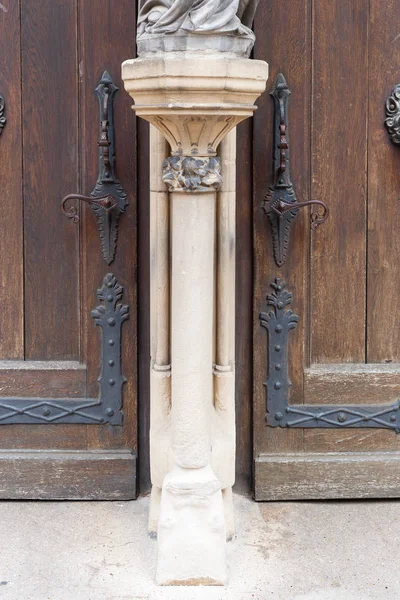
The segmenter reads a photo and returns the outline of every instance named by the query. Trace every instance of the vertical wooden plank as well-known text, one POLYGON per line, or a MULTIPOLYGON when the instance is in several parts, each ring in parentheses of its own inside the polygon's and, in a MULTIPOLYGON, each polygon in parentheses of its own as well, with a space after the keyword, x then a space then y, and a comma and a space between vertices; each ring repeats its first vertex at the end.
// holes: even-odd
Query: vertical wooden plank
POLYGON ((313 3, 313 91, 312 124, 312 198, 324 201, 330 209, 330 218, 313 234, 311 298, 312 363, 364 362, 365 357, 366 237, 366 162, 368 54, 367 38, 368 32, 368 0, 356 0, 344 3, 338 0, 313 3))
POLYGON ((21 359, 24 355, 23 286, 23 243, 22 198, 22 146, 21 121, 20 9, 20 1, 15 0, 5 3, 5 10, 0 10, 0 38, 3 50, 0 54, 0 94, 5 98, 7 123, 0 138, 0 151, 1 155, 0 168, 0 202, 1 206, 0 217, 0 254, 2 258, 0 270, 0 358, 5 359, 21 359))
MULTIPOLYGON (((356 0, 345 5, 338 0, 329 2, 314 2, 314 23, 312 149, 312 197, 326 202, 331 211, 328 221, 313 235, 311 300, 312 350, 312 363, 365 362, 366 278, 366 236, 367 192, 368 58, 369 0, 356 0)), ((367 449, 377 435, 367 430, 354 431, 308 429, 304 431, 305 451, 352 451, 361 444, 367 449)))
POLYGON ((252 306, 253 269, 252 227, 252 133, 253 125, 250 119, 237 126, 237 154, 240 158, 237 163, 236 239, 236 334, 235 338, 236 358, 235 364, 236 372, 236 479, 235 490, 240 492, 247 493, 251 490, 252 478, 252 334, 253 311, 252 306))
POLYGON ((146 493, 151 489, 150 470, 150 456, 149 441, 150 419, 150 258, 150 240, 149 235, 150 231, 149 166, 149 125, 139 118, 137 123, 138 181, 138 293, 139 297, 138 308, 138 424, 139 431, 138 450, 139 485, 141 493, 146 493))
POLYGON ((136 224, 136 178, 135 119, 131 109, 132 100, 125 91, 121 77, 121 62, 135 55, 135 34, 136 14, 135 3, 130 0, 115 2, 111 0, 79 0, 80 55, 79 64, 80 86, 80 117, 81 169, 82 191, 86 194, 91 193, 97 178, 98 170, 99 109, 94 90, 104 70, 108 70, 119 90, 115 97, 114 109, 116 140, 116 166, 119 179, 128 196, 129 207, 120 220, 116 258, 110 266, 106 265, 101 253, 99 236, 94 215, 89 207, 82 207, 82 233, 81 260, 83 344, 85 361, 88 368, 90 394, 96 394, 98 390, 97 379, 99 372, 99 333, 93 325, 90 312, 96 302, 95 293, 107 273, 112 272, 124 289, 123 301, 129 305, 130 317, 122 328, 122 368, 127 381, 124 387, 124 427, 88 426, 88 448, 136 448, 137 423, 136 418, 137 360, 137 302, 136 285, 137 275, 136 252, 137 237, 136 224))
POLYGON ((25 306, 26 359, 79 359, 78 272, 77 268, 78 230, 60 212, 60 203, 63 196, 77 190, 78 159, 77 154, 77 109, 76 0, 22 0, 21 8, 22 30, 22 73, 24 141, 23 154, 24 176, 25 306))
MULTIPOLYGON (((26 280, 27 358, 69 358, 78 352, 77 277, 75 241, 77 233, 61 215, 59 208, 61 197, 76 185, 76 35, 76 17, 73 2, 41 1, 34 3, 23 0, 21 8, 22 22, 22 49, 19 34, 20 2, 2 2, 8 11, 0 10, 0 38, 3 50, 0 54, 0 91, 7 99, 7 127, 0 139, 1 154, 0 175, 3 210, 0 215, 1 239, 7 260, 3 260, 0 272, 7 280, 6 296, 1 298, 0 335, 4 335, 3 358, 23 358, 23 211, 22 206, 21 77, 20 58, 22 54, 23 73, 24 175, 26 280), (9 322, 9 329, 1 323, 3 318, 9 322), (71 148, 65 148, 66 141, 71 148)), ((78 450, 86 447, 86 426, 62 425, 1 425, 1 448, 70 449, 78 450)))
POLYGON ((385 0, 384 11, 379 0, 371 0, 370 7, 369 72, 368 196, 368 278, 367 315, 368 337, 367 358, 368 362, 398 362, 400 358, 400 329, 397 325, 400 314, 400 240, 399 236, 400 224, 400 149, 391 142, 383 123, 385 116, 384 108, 386 99, 396 84, 400 83, 400 39, 399 35, 400 7, 398 0, 385 0))
MULTIPOLYGON (((297 330, 290 338, 290 377, 293 383, 290 394, 292 401, 302 402, 302 390, 303 366, 306 361, 307 335, 308 252, 310 235, 309 216, 305 211, 301 211, 292 227, 290 246, 286 262, 282 268, 277 267, 273 258, 271 229, 267 217, 260 207, 269 185, 273 183, 272 163, 273 149, 273 103, 267 92, 261 97, 254 121, 254 178, 255 186, 254 209, 254 335, 253 339, 254 379, 254 438, 255 457, 261 452, 292 452, 301 451, 303 446, 303 430, 284 430, 277 428, 267 428, 265 423, 266 399, 264 383, 267 377, 267 337, 259 322, 259 313, 266 308, 266 296, 271 290, 270 285, 276 277, 282 278, 294 296, 293 310, 301 317, 297 330)), ((291 175, 299 201, 309 200, 310 122, 309 108, 310 102, 310 31, 311 17, 309 0, 293 0, 289 3, 269 0, 260 4, 255 24, 256 40, 255 58, 263 59, 270 63, 270 76, 267 91, 271 89, 278 74, 282 72, 286 78, 291 92, 289 115, 291 162, 291 175)))

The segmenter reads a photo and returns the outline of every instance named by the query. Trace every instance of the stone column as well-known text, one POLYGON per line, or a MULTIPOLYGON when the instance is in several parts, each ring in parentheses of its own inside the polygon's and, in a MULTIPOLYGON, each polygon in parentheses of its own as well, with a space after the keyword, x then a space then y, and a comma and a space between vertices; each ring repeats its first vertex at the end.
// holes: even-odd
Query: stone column
POLYGON ((232 539, 235 532, 233 507, 232 488, 235 481, 235 461, 236 439, 235 416, 235 274, 236 244, 236 129, 233 129, 222 141, 219 148, 223 180, 217 199, 216 262, 216 311, 214 393, 212 467, 221 484, 223 497, 227 539, 232 539))
MULTIPOLYGON (((146 56, 123 63, 125 87, 135 101, 134 110, 158 129, 169 143, 171 154, 163 163, 163 181, 168 186, 171 215, 171 385, 171 466, 163 480, 158 526, 157 583, 167 585, 223 585, 227 580, 225 554, 226 529, 221 480, 226 479, 228 522, 231 529, 232 513, 230 491, 234 476, 234 413, 232 405, 233 373, 232 342, 232 302, 226 317, 222 300, 233 293, 232 277, 225 273, 232 261, 228 235, 219 235, 217 270, 222 295, 217 302, 217 316, 214 320, 217 193, 222 187, 221 161, 217 154, 219 144, 239 122, 253 114, 255 100, 266 87, 267 63, 240 58, 230 53, 217 52, 204 54, 185 51, 146 56), (225 437, 229 457, 214 461, 212 454, 217 443, 212 431, 219 429, 225 437), (216 419, 218 399, 230 405, 227 414, 216 419), (218 342, 214 351, 214 321, 217 321, 218 342), (219 378, 214 396, 213 367, 215 361, 214 378, 219 378), (220 472, 218 478, 211 465, 215 463, 220 472)), ((234 138, 229 136, 230 144, 225 147, 225 159, 228 182, 218 200, 218 230, 227 233, 232 229, 232 212, 227 208, 232 199, 232 183, 234 138)), ((165 239, 161 234, 159 247, 165 247, 165 239)), ((166 354, 162 358, 167 364, 170 357, 166 354)))
POLYGON ((170 438, 171 380, 170 335, 170 206, 168 190, 163 180, 161 165, 169 153, 169 147, 163 135, 154 127, 150 125, 150 331, 151 347, 150 384, 150 463, 152 487, 149 520, 149 533, 154 536, 157 534, 162 485, 164 477, 170 469, 170 438))

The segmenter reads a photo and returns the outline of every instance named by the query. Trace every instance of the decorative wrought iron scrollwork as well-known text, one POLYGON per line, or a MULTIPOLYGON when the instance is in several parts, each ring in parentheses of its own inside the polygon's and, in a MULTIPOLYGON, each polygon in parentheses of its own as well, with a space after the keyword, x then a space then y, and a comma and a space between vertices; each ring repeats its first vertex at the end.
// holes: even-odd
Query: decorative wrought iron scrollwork
POLYGON ((271 226, 274 258, 277 266, 281 267, 285 263, 289 247, 291 224, 295 218, 300 208, 311 205, 318 205, 323 207, 322 213, 311 213, 311 228, 315 229, 327 219, 329 211, 326 205, 321 201, 313 200, 299 203, 290 176, 290 155, 288 121, 288 102, 291 94, 283 74, 279 74, 270 95, 272 96, 275 105, 274 120, 274 185, 269 188, 263 203, 263 208, 267 215, 271 226))
POLYGON ((6 124, 7 120, 5 116, 5 109, 6 105, 4 97, 0 94, 0 135, 1 135, 3 131, 6 124))
POLYGON ((96 216, 100 239, 102 253, 105 261, 108 265, 112 263, 115 256, 118 233, 118 226, 120 215, 124 213, 128 204, 127 197, 116 175, 114 114, 113 107, 113 98, 118 89, 113 82, 109 73, 105 71, 95 91, 99 99, 100 115, 99 161, 99 173, 96 185, 89 197, 78 194, 70 194, 62 200, 61 207, 62 213, 76 223, 80 220, 76 206, 67 206, 71 200, 81 200, 87 202, 91 207, 96 216))
POLYGON ((75 223, 79 222, 79 217, 77 209, 75 206, 68 206, 67 208, 67 203, 73 200, 80 200, 86 202, 92 206, 96 206, 107 212, 117 207, 117 203, 115 199, 111 194, 105 197, 97 198, 90 197, 79 194, 71 194, 62 199, 61 210, 64 215, 75 223))
POLYGON ((272 427, 303 428, 377 428, 390 429, 400 434, 400 399, 392 404, 364 405, 322 405, 288 404, 289 389, 291 385, 288 369, 288 353, 289 331, 294 330, 297 326, 299 318, 289 307, 292 303, 293 295, 285 289, 287 285, 277 277, 272 284, 273 293, 267 296, 267 304, 273 308, 269 312, 260 312, 260 324, 268 331, 268 376, 265 383, 267 399, 266 404, 266 423, 272 427))
POLYGON ((120 303, 123 292, 123 288, 118 283, 114 275, 110 273, 104 279, 102 287, 97 290, 97 296, 101 304, 91 312, 96 325, 101 326, 102 334, 101 373, 99 378, 100 392, 99 398, 32 398, 0 397, 0 425, 13 424, 56 424, 60 423, 87 424, 100 424, 121 425, 123 420, 122 407, 122 387, 126 380, 121 372, 121 332, 122 324, 129 316, 129 307, 120 303))
POLYGON ((397 84, 390 96, 387 98, 385 107, 386 109, 386 115, 385 124, 387 128, 391 141, 395 144, 400 144, 400 84, 397 84))

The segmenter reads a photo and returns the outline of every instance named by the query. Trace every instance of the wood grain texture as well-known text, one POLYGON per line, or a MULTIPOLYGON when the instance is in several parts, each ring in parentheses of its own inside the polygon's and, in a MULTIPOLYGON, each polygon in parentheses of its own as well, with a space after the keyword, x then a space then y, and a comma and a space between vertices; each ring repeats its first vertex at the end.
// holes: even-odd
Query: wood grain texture
MULTIPOLYGON (((1 334, 13 343, 26 346, 25 359, 78 359, 79 342, 77 229, 62 216, 59 206, 62 196, 77 187, 77 105, 76 0, 40 0, 34 3, 21 0, 21 49, 15 23, 20 17, 18 2, 10 3, 8 13, 0 12, 0 21, 5 33, 0 38, 8 50, 0 54, 6 58, 18 81, 8 113, 16 146, 9 169, 8 180, 18 177, 19 198, 23 190, 24 209, 18 202, 18 195, 9 191, 14 207, 6 211, 7 225, 2 228, 2 236, 10 250, 7 261, 3 261, 0 271, 4 276, 12 264, 12 287, 7 290, 14 307, 1 303, 11 328, 1 328, 1 334), (25 342, 20 336, 23 323, 15 314, 18 306, 22 316, 21 279, 25 259, 25 342), (22 85, 23 159, 24 171, 22 175, 18 147, 21 142, 20 122, 21 108, 20 91, 22 85), (19 218, 20 235, 15 228, 14 218, 19 218), (15 254, 14 247, 21 242, 21 252, 15 254), (22 232, 24 232, 24 256, 22 252, 22 232), (8 239, 8 232, 13 232, 13 239, 8 239), (14 38, 7 42, 9 32, 14 38), (8 19, 6 26, 2 18, 8 19)), ((4 449, 61 449, 86 449, 86 426, 60 425, 5 425, 0 428, 0 446, 4 449)), ((13 372, 1 378, 7 394, 16 395, 26 386, 41 395, 47 395, 47 386, 37 373, 35 382, 27 372, 25 365, 12 386, 13 372)), ((67 381, 62 373, 60 381, 55 381, 53 372, 48 383, 56 391, 57 385, 73 394, 75 385, 86 393, 86 386, 79 376, 79 382, 67 381)), ((25 358, 8 353, 2 358, 25 358)), ((6 129, 0 140, 1 148, 6 139, 6 129)))
POLYGON ((371 453, 367 452, 354 453, 310 454, 261 455, 256 459, 255 466, 256 483, 255 488, 255 500, 281 501, 292 500, 333 499, 396 498, 400 496, 400 452, 371 453))
POLYGON ((367 316, 368 337, 367 342, 367 360, 371 362, 400 361, 400 328, 396 325, 400 314, 400 240, 399 236, 400 224, 400 151, 389 139, 386 129, 383 125, 385 114, 384 110, 386 99, 396 84, 400 83, 399 65, 400 61, 400 40, 399 35, 400 5, 397 0, 386 0, 382 11, 382 4, 377 0, 371 0, 370 5, 369 52, 369 93, 368 112, 369 118, 368 141, 368 277, 367 316))
POLYGON ((247 120, 237 127, 237 151, 238 161, 236 187, 237 191, 236 196, 236 313, 235 358, 236 379, 235 383, 236 409, 236 478, 235 491, 243 493, 250 493, 252 484, 252 460, 253 456, 252 443, 253 438, 252 431, 252 327, 253 316, 252 297, 253 290, 252 205, 253 184, 252 177, 252 164, 253 160, 252 149, 253 127, 252 120, 247 120))
POLYGON ((0 361, 0 397, 8 396, 31 397, 73 398, 86 396, 86 370, 84 366, 78 363, 51 363, 50 369, 45 363, 33 361, 0 361))
MULTIPOLYGON (((302 317, 299 325, 291 340, 290 355, 290 376, 293 383, 291 397, 301 403, 303 367, 307 359, 308 258, 310 239, 309 212, 301 211, 292 226, 290 246, 286 263, 282 268, 278 268, 273 259, 271 230, 267 216, 260 207, 268 188, 273 182, 273 123, 274 107, 272 99, 265 93, 258 102, 259 108, 254 117, 254 302, 253 306, 254 324, 253 348, 254 368, 254 453, 269 452, 301 451, 303 446, 303 430, 287 430, 267 428, 264 420, 266 401, 264 382, 267 377, 267 338, 265 330, 259 325, 259 313, 266 308, 265 296, 271 292, 270 284, 277 277, 283 278, 295 299, 293 310, 302 317)), ((289 106, 289 137, 291 164, 291 175, 299 201, 309 200, 310 128, 311 26, 311 4, 306 0, 293 0, 290 4, 269 0, 260 3, 255 24, 256 37, 255 58, 262 59, 270 63, 270 77, 267 87, 267 92, 271 89, 278 73, 283 72, 292 93, 289 106)))
POLYGON ((0 451, 11 450, 25 450, 25 449, 45 451, 60 450, 84 450, 87 448, 86 433, 87 426, 83 424, 82 425, 64 424, 50 424, 24 425, 1 425, 0 432, 1 439, 0 444, 0 451))
MULTIPOLYGON (((311 123, 303 120, 311 145, 311 161, 303 160, 304 180, 311 179, 311 198, 323 200, 331 210, 329 220, 312 235, 309 270, 305 256, 296 252, 289 270, 282 269, 283 277, 294 294, 293 310, 300 315, 300 325, 291 338, 289 352, 290 376, 294 384, 289 399, 291 403, 341 404, 352 403, 388 403, 400 397, 398 364, 388 364, 398 360, 399 332, 395 324, 400 309, 397 229, 398 149, 390 144, 383 124, 385 99, 398 80, 400 45, 396 28, 400 14, 398 3, 390 0, 384 12, 377 1, 357 0, 344 6, 340 1, 312 2, 312 32, 305 42, 312 55, 312 80, 306 79, 310 88, 305 91, 312 110, 311 123), (309 298, 295 279, 300 271, 306 279, 310 275, 309 298), (302 339, 306 348, 309 329, 310 351, 298 350, 302 339), (363 365, 366 360, 376 364, 363 365)), ((270 458, 256 461, 256 491, 258 499, 340 497, 341 492, 329 492, 318 456, 339 452, 345 457, 373 453, 376 482, 381 468, 384 485, 373 484, 373 495, 396 496, 400 489, 385 484, 386 453, 400 451, 400 438, 390 430, 355 430, 306 428, 297 434, 289 430, 265 428, 262 423, 265 406, 265 394, 261 387, 261 372, 266 379, 266 338, 262 345, 257 322, 260 281, 265 286, 272 277, 265 240, 268 232, 260 227, 256 212, 255 229, 255 306, 254 383, 256 455, 266 453, 270 458), (288 476, 288 492, 274 493, 285 486, 279 478, 288 476), (307 480, 315 471, 318 485, 308 485, 307 480)), ((276 12, 288 7, 265 6, 261 12, 258 47, 264 47, 268 22, 274 23, 270 52, 292 89, 290 105, 290 133, 291 163, 297 159, 293 149, 293 105, 298 102, 289 67, 297 73, 299 68, 289 57, 294 34, 280 31, 276 12), (279 63, 279 48, 274 47, 275 36, 284 42, 283 68, 279 63)), ((341 476, 346 490, 343 497, 359 497, 356 476, 353 491, 346 471, 335 470, 328 461, 327 481, 339 490, 341 476)), ((255 142, 256 183, 265 179, 257 159, 265 160, 265 149, 255 142)), ((370 468, 367 457, 360 468, 366 470, 366 487, 370 468)), ((264 126, 256 119, 255 140, 264 126)), ((265 119, 268 109, 261 103, 260 108, 265 119)), ((292 174, 296 189, 298 175, 293 169, 292 174)))
POLYGON ((138 312, 138 398, 138 412, 139 444, 138 457, 139 487, 141 493, 147 493, 151 490, 150 469, 149 432, 150 428, 150 259, 150 241, 149 234, 150 230, 149 169, 149 125, 139 118, 137 123, 138 179, 138 291, 139 295, 138 312))
MULTIPOLYGON (((304 401, 311 404, 329 404, 333 405, 354 404, 390 404, 400 398, 400 365, 364 364, 335 364, 333 365, 315 365, 305 370, 304 379, 304 401)), ((304 452, 347 452, 358 451, 363 452, 398 451, 400 447, 400 438, 395 432, 383 429, 355 429, 351 430, 310 428, 304 431, 304 452)))
POLYGON ((80 120, 81 126, 80 147, 81 191, 89 194, 96 182, 98 169, 99 107, 94 91, 104 70, 108 70, 119 89, 114 102, 116 161, 117 174, 128 197, 129 205, 125 214, 120 217, 117 251, 114 262, 108 267, 103 260, 95 217, 89 207, 82 207, 81 279, 82 283, 82 318, 83 360, 88 366, 89 394, 96 393, 99 370, 98 349, 99 333, 91 322, 90 313, 95 301, 95 293, 107 272, 113 272, 124 289, 123 302, 129 305, 130 319, 122 327, 122 371, 127 380, 123 390, 124 427, 88 426, 88 447, 93 449, 100 448, 136 448, 137 425, 136 420, 137 376, 137 293, 136 289, 137 271, 136 254, 137 238, 136 215, 136 176, 135 119, 131 109, 131 99, 125 91, 121 77, 121 62, 135 55, 135 3, 128 0, 120 0, 116 3, 111 0, 82 0, 79 4, 79 60, 80 120))
POLYGON ((368 77, 368 0, 355 0, 348 3, 332 0, 314 3, 313 18, 313 63, 312 130, 311 134, 312 152, 312 198, 324 201, 330 209, 329 219, 313 234, 311 297, 311 363, 361 362, 365 360, 366 237, 367 151, 367 113, 365 109, 368 77))
POLYGON ((23 150, 24 178, 25 311, 25 358, 36 360, 79 360, 78 267, 78 229, 61 214, 60 205, 62 197, 76 190, 78 167, 77 143, 78 137, 78 109, 76 31, 77 25, 76 0, 21 0, 23 120, 24 141, 23 150))
POLYGON ((2 153, 0 173, 5 198, 2 202, 5 219, 0 246, 7 258, 1 269, 0 359, 23 359, 25 345, 27 362, 1 360, 0 365, 0 394, 5 395, 71 397, 97 395, 101 352, 101 333, 90 317, 90 311, 97 305, 96 290, 109 270, 101 257, 97 230, 91 212, 82 226, 83 239, 79 237, 80 228, 63 217, 60 210, 61 198, 68 193, 79 191, 79 182, 83 183, 82 191, 90 193, 97 179, 99 120, 98 102, 93 91, 104 69, 110 70, 120 90, 116 100, 117 166, 120 178, 129 195, 130 207, 121 224, 118 257, 112 269, 125 289, 124 301, 130 305, 131 318, 123 327, 123 371, 129 380, 124 389, 124 428, 77 425, 9 425, 0 427, 0 445, 3 450, 14 450, 20 452, 0 456, 3 498, 133 498, 136 492, 133 484, 135 464, 130 452, 136 445, 136 289, 135 122, 120 77, 120 63, 134 53, 135 6, 132 2, 57 0, 11 2, 7 12, 0 10, 0 36, 2 47, 8 49, 0 56, 0 93, 6 97, 8 123, 0 142, 2 153), (25 263, 25 298, 26 336, 23 340, 23 259, 25 263), (99 457, 85 452, 87 447, 112 449, 111 453, 99 457), (115 458, 113 448, 126 448, 125 453, 115 458), (21 454, 23 448, 46 453, 21 454), (53 453, 54 450, 73 451, 73 455, 53 453), (90 390, 87 386, 86 359, 88 363, 90 390), (20 44, 19 24, 20 14, 22 19, 20 44))
POLYGON ((135 498, 136 494, 135 466, 136 458, 134 454, 127 452, 17 452, 0 452, 0 500, 12 499, 27 500, 31 499, 52 500, 130 500, 135 498))
POLYGON ((1 159, 0 164, 0 202, 1 206, 0 217, 0 254, 2 258, 0 272, 0 359, 22 359, 24 355, 23 252, 23 227, 22 178, 22 137, 21 114, 20 15, 20 0, 15 0, 9 3, 7 12, 0 10, 0 41, 3 49, 0 53, 0 94, 5 98, 7 123, 0 138, 1 159))
MULTIPOLYGON (((387 271, 382 255, 379 256, 367 230, 367 219, 380 230, 380 243, 386 244, 387 232, 396 219, 393 202, 385 214, 376 210, 377 202, 387 202, 386 197, 376 191, 373 197, 372 218, 369 198, 371 178, 368 174, 371 163, 369 148, 373 145, 379 147, 380 159, 384 157, 383 147, 376 139, 372 145, 368 106, 376 102, 375 76, 379 77, 377 66, 370 63, 370 56, 379 51, 386 57, 391 54, 387 36, 378 41, 371 36, 380 7, 371 5, 365 0, 358 0, 344 7, 341 2, 317 3, 314 24, 314 49, 313 162, 312 168, 313 196, 331 204, 331 215, 315 238, 312 257, 312 362, 359 363, 379 357, 368 352, 367 342, 369 338, 381 341, 372 343, 376 350, 396 338, 392 315, 397 302, 395 279, 385 281, 386 287, 377 294, 376 278, 370 293, 370 283, 374 281, 376 270, 387 271), (380 302, 379 309, 390 310, 385 316, 374 308, 380 302), (369 313, 365 310, 368 295, 369 313), (327 69, 328 56, 335 56, 330 61, 327 69), (366 110, 358 110, 358 106, 365 106, 366 110), (373 272, 366 262, 373 264, 373 272), (381 338, 382 325, 385 334, 381 338)), ((309 452, 399 450, 400 439, 388 430, 362 430, 355 431, 307 429, 304 433, 304 450, 309 452)), ((380 402, 384 403, 393 398, 393 379, 382 376, 381 397, 380 402)), ((371 389, 360 382, 359 390, 352 389, 356 395, 379 397, 379 389, 371 381, 371 389)), ((380 126, 384 133, 382 104, 380 126)), ((338 388, 337 403, 342 402, 338 388)), ((349 373, 349 391, 352 377, 349 373)))
POLYGON ((400 398, 400 365, 354 364, 340 364, 336 365, 321 365, 304 370, 304 402, 311 404, 331 404, 335 405, 354 404, 367 404, 392 403, 400 398))

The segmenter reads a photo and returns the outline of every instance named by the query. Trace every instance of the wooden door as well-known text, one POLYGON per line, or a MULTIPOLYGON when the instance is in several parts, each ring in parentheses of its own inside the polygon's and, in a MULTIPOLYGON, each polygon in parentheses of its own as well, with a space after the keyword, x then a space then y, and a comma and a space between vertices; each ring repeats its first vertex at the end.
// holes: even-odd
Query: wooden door
POLYGON ((0 498, 135 498, 136 454, 136 264, 135 125, 128 96, 124 91, 120 75, 121 61, 135 55, 135 3, 129 0, 2 0, 0 7, 0 93, 5 103, 0 140, 0 255, 0 498), (89 195, 98 177, 100 121, 98 100, 94 91, 106 69, 119 89, 114 100, 116 170, 130 204, 120 218, 115 260, 108 266, 103 258, 95 215, 85 203, 79 209, 80 223, 75 224, 61 213, 60 202, 65 195, 78 192, 89 195), (118 305, 128 305, 130 318, 123 323, 128 313, 118 305), (90 312, 98 306, 104 307, 95 316, 90 312), (127 381, 122 385, 120 370, 127 381))
POLYGON ((267 93, 261 100, 254 121, 254 344, 254 432, 255 496, 257 500, 321 498, 400 497, 400 452, 399 419, 400 377, 400 241, 400 148, 391 142, 384 124, 386 99, 400 79, 400 3, 395 0, 353 0, 349 3, 338 0, 267 0, 261 3, 255 25, 257 40, 255 56, 270 62, 270 90, 280 72, 284 75, 291 92, 289 108, 289 144, 291 175, 298 201, 317 199, 325 202, 331 212, 328 220, 315 231, 310 231, 310 208, 301 209, 292 223, 286 261, 279 267, 274 260, 270 222, 261 207, 266 192, 273 182, 272 161, 273 148, 274 104, 267 93), (298 317, 298 321, 287 312, 291 308, 298 317), (268 303, 265 296, 275 294, 268 303))

